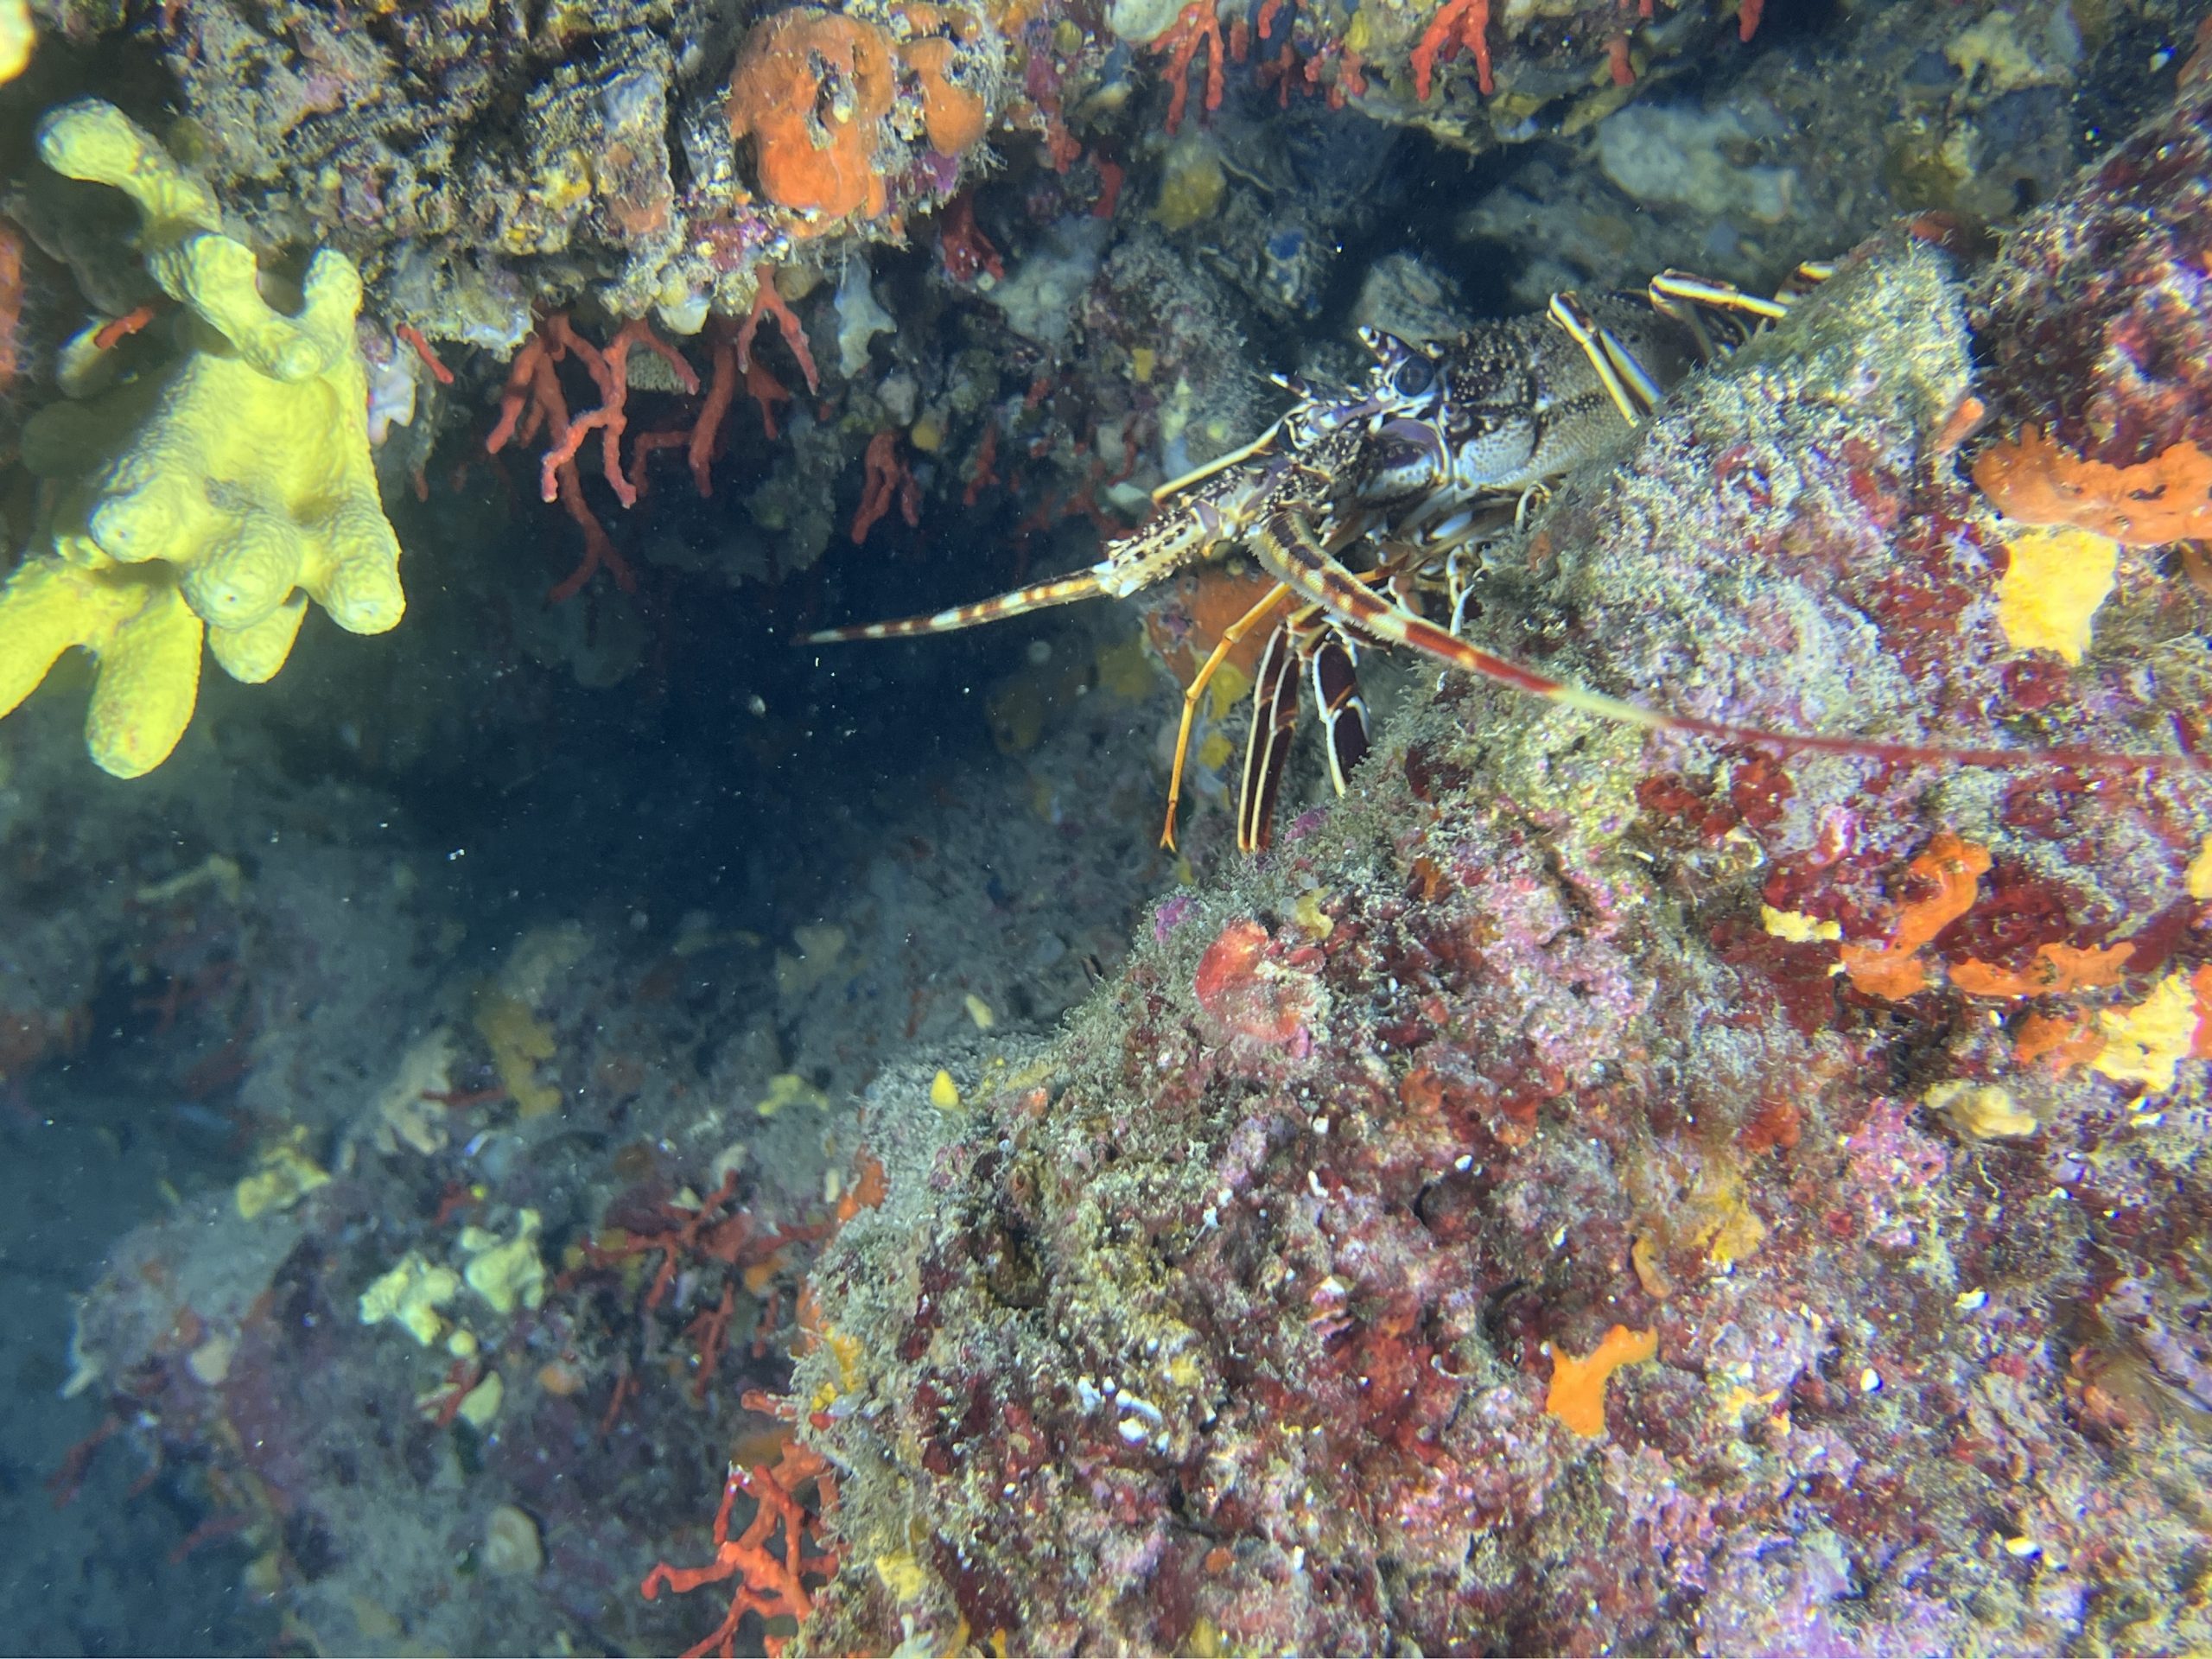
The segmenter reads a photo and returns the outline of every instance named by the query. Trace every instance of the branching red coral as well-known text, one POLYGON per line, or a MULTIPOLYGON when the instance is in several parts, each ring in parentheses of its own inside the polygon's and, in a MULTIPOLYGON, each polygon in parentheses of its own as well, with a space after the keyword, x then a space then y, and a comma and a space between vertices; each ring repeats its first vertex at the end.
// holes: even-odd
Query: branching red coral
POLYGON ((740 371, 739 353, 734 328, 726 319, 717 317, 710 321, 709 332, 709 371, 707 393, 699 412, 683 441, 696 489, 702 498, 712 497, 711 467, 721 423, 736 394, 740 371))
MULTIPOLYGON (((526 443, 544 429, 556 448, 567 440, 571 423, 555 365, 579 345, 597 358, 596 351, 578 338, 563 314, 553 313, 541 318, 536 330, 514 357, 500 400, 500 414, 485 444, 487 454, 499 454, 511 440, 526 443)), ((599 569, 606 568, 623 592, 634 591, 636 579, 584 499, 572 457, 553 469, 553 480, 563 506, 582 531, 586 544, 585 557, 570 575, 550 591, 549 601, 558 603, 575 595, 599 569)))
MULTIPOLYGON (((808 1534, 836 1510, 837 1484, 826 1458, 791 1440, 776 1467, 730 1468, 713 1526, 714 1559, 702 1567, 681 1568, 658 1562, 639 1586, 644 1598, 655 1600, 663 1586, 678 1594, 734 1578, 738 1580, 722 1621, 703 1641, 685 1651, 687 1659, 708 1654, 732 1655, 739 1625, 747 1612, 803 1620, 812 1608, 807 1580, 827 1580, 837 1570, 838 1553, 833 1547, 808 1548, 808 1534), (732 1510, 741 1491, 756 1501, 753 1517, 737 1538, 728 1536, 732 1510), (818 1495, 818 1513, 810 1514, 800 1503, 797 1493, 810 1481, 818 1495)), ((780 1655, 785 1638, 766 1634, 762 1645, 769 1656, 780 1655)))
POLYGON ((752 345, 762 321, 772 319, 804 376, 810 393, 819 394, 819 375, 804 327, 776 287, 768 266, 756 267, 756 285, 753 308, 738 328, 735 337, 738 365, 748 370, 752 364, 752 345))
POLYGON ((1440 58, 1448 61, 1463 46, 1471 52, 1476 64, 1478 90, 1485 97, 1494 92, 1491 57, 1486 38, 1491 0, 1447 0, 1433 18, 1411 54, 1416 99, 1425 102, 1430 96, 1435 64, 1440 58))
POLYGON ((441 360, 427 339, 414 325, 403 321, 395 326, 395 333, 415 353, 439 385, 451 385, 454 378, 453 372, 441 360))
POLYGON ((734 1264, 753 1234, 750 1213, 740 1208, 725 1216, 721 1211, 734 1198, 738 1174, 733 1168, 715 1192, 691 1208, 672 1202, 658 1206, 667 1224, 648 1230, 620 1230, 612 1243, 585 1245, 586 1258, 598 1265, 615 1263, 640 1254, 659 1252, 660 1261, 643 1306, 649 1309, 658 1306, 671 1288, 681 1262, 690 1253, 734 1264))
POLYGON ((972 193, 964 191, 945 206, 939 227, 940 252, 946 274, 957 283, 971 282, 981 273, 987 272, 995 279, 1004 276, 1003 263, 996 249, 976 225, 972 193))
POLYGON ((1218 110, 1225 91, 1224 69, 1226 47, 1214 0, 1191 0, 1171 26, 1151 42, 1150 49, 1170 57, 1166 74, 1172 91, 1165 130, 1172 136, 1178 130, 1187 104, 1189 68, 1202 48, 1209 54, 1203 106, 1209 112, 1218 110))
POLYGON ((626 427, 627 356, 632 346, 642 344, 665 360, 685 393, 697 393, 697 377, 680 353, 656 336, 643 318, 627 321, 603 350, 591 346, 560 318, 565 349, 577 357, 592 376, 602 398, 600 405, 582 414, 556 434, 541 464, 541 499, 550 503, 559 492, 558 471, 571 463, 587 434, 594 428, 602 433, 602 467, 605 478, 626 508, 635 505, 638 491, 620 471, 619 443, 626 427))
POLYGON ((850 536, 855 544, 863 543, 873 527, 897 504, 904 521, 910 528, 918 524, 920 497, 919 486, 900 451, 899 432, 889 428, 873 435, 863 459, 866 470, 862 497, 851 524, 850 536))

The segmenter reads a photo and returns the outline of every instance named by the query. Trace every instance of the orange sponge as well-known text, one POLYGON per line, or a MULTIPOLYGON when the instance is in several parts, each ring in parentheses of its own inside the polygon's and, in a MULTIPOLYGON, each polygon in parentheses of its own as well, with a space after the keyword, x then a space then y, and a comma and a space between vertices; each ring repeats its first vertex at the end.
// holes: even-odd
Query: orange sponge
POLYGON ((2024 524, 2074 525, 2133 546, 2154 546, 2175 541, 2212 537, 2212 457, 2193 442, 2178 442, 2151 460, 2122 468, 2078 457, 2033 427, 2013 442, 1995 444, 1976 461, 1974 480, 2005 516, 2024 524))
POLYGON ((912 41, 903 48, 903 60, 919 81, 923 103, 925 129, 931 146, 945 156, 957 156, 983 138, 988 112, 982 95, 955 83, 948 77, 957 50, 956 41, 939 35, 912 41))
POLYGON ((732 77, 728 116, 734 137, 753 137, 760 189, 777 205, 836 219, 856 213, 874 219, 886 211, 888 196, 876 160, 879 123, 891 109, 895 90, 893 44, 887 31, 869 22, 811 7, 794 7, 758 24, 747 38, 732 77))
POLYGON ((1929 977, 1918 951, 1972 907, 1978 894, 1979 878, 1991 868, 1988 851, 1946 831, 1936 834, 1909 866, 1910 874, 1933 890, 1927 896, 1904 904, 1891 940, 1885 945, 1845 944, 1839 947, 1841 963, 1856 989, 1890 1001, 1900 1001, 1926 988, 1929 977))
POLYGON ((1544 1408, 1579 1436, 1593 1438, 1605 1433, 1605 1386, 1612 1373, 1623 1366, 1653 1360, 1658 1350, 1655 1331, 1634 1331, 1616 1323, 1605 1334, 1595 1351, 1579 1359, 1554 1344, 1551 1353, 1553 1369, 1544 1408))
POLYGON ((988 107, 982 94, 950 76, 962 42, 973 42, 983 30, 982 21, 969 12, 929 0, 918 0, 899 9, 901 17, 916 35, 901 48, 902 60, 918 82, 928 143, 946 156, 957 156, 983 138, 988 125, 988 107))

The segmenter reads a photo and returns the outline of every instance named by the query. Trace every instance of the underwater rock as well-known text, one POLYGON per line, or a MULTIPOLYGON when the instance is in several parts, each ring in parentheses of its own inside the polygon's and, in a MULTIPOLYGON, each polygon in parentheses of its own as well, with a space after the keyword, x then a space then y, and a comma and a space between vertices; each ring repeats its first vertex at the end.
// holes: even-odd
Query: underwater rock
POLYGON ((1774 223, 1790 217, 1796 172, 1789 168, 1738 165, 1725 153, 1730 146, 1740 146, 1751 137, 1741 118, 1732 111, 1707 111, 1644 103, 1630 106, 1606 118, 1598 128, 1599 162, 1606 177, 1629 196, 1648 205, 1687 209, 1710 221, 1739 211, 1761 222, 1774 223))
POLYGON ((2082 458, 2120 467, 2148 461, 2184 442, 2212 452, 2212 87, 2199 84, 2091 169, 2077 188, 2037 209, 2005 238, 1999 256, 1976 285, 1974 315, 1976 339, 1992 362, 1985 397, 2006 431, 2034 424, 2082 458))
MULTIPOLYGON (((2196 1083, 2152 1106, 2139 1093, 2190 1076, 2212 958, 2188 874, 2212 830, 2212 800, 2187 761, 2096 778, 2055 760, 1986 772, 1866 756, 1713 753, 1453 678, 1395 728, 1334 814, 1147 947, 1064 1037, 954 1110, 930 1104, 918 1066, 874 1088, 868 1129, 891 1196, 833 1243, 814 1281, 825 1346, 798 1367, 814 1441, 853 1473, 838 1525, 849 1562, 801 1634, 811 1651, 992 1630, 1018 1647, 1572 1651, 1791 1646, 1810 1630, 1838 1647, 2178 1645, 2203 1639, 2197 1610, 2130 1591, 2189 1569, 2196 1529, 2158 1483, 2212 1473, 2212 1448, 2177 1415, 2095 1396, 2126 1428, 2093 1430, 2060 1333, 2112 1319, 2111 1266, 2152 1276, 2158 1331, 2195 1319, 2205 1294, 2154 1266, 2207 1212, 2196 1083)), ((1475 639, 1581 681, 1712 717, 1901 740, 2157 747, 2143 709, 2191 707, 2202 677, 2166 662, 2146 687, 2125 630, 2069 670, 2015 656, 1996 624, 1996 560, 1948 432, 1973 382, 1962 289, 1945 257, 1901 236, 1865 250, 1780 325, 1664 404, 1617 455, 1569 480, 1529 537, 1479 582, 1475 639)), ((2203 621, 2207 601, 2138 584, 2131 603, 2203 621)), ((2177 1353, 2154 1363, 2158 1395, 2196 1375, 2177 1353)), ((2082 1350, 2100 1380, 2127 1337, 2082 1350)))

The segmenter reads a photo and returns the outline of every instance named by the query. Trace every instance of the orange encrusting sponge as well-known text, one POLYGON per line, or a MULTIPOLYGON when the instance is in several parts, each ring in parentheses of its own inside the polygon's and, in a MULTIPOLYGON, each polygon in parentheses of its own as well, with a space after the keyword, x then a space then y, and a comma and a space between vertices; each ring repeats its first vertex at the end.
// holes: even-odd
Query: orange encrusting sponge
POLYGON ((1579 1360, 1554 1343, 1551 1352, 1553 1369, 1544 1408, 1579 1436, 1594 1438, 1604 1433, 1605 1388, 1612 1372, 1624 1365, 1647 1362, 1656 1357, 1657 1341, 1655 1331, 1635 1332, 1618 1324, 1610 1328, 1590 1355, 1579 1360))
POLYGON ((855 213, 875 218, 887 208, 887 186, 876 166, 877 125, 891 108, 896 86, 893 41, 882 29, 855 18, 799 6, 756 25, 741 54, 730 86, 729 119, 734 137, 753 137, 761 192, 779 206, 837 219, 855 213))
POLYGON ((2075 525, 2139 548, 2212 536, 2212 456, 2193 442, 2177 442, 2151 460, 2122 468, 2077 457, 2036 428, 2028 428, 2017 441, 1995 444, 1978 459, 1974 468, 1974 481, 2006 517, 2024 524, 2075 525))
POLYGON ((1972 908, 1978 893, 1979 877, 1990 869, 1988 851, 1946 831, 1938 833, 1909 866, 1910 874, 1933 889, 1929 895, 1904 905, 1891 938, 1885 945, 1847 943, 1840 947, 1840 964, 1858 990, 1891 1001, 1900 1001, 1926 988, 1929 976, 1918 952, 1938 934, 1972 908))
POLYGON ((990 111, 982 92, 954 78, 961 42, 973 41, 982 24, 969 14, 932 4, 914 3, 903 10, 906 28, 931 31, 902 41, 880 24, 812 6, 795 6, 757 24, 747 38, 731 79, 728 114, 733 137, 753 137, 760 193, 778 207, 831 220, 881 217, 890 206, 884 170, 897 156, 880 153, 884 121, 899 99, 901 74, 911 74, 928 144, 947 156, 959 156, 983 140, 990 111))

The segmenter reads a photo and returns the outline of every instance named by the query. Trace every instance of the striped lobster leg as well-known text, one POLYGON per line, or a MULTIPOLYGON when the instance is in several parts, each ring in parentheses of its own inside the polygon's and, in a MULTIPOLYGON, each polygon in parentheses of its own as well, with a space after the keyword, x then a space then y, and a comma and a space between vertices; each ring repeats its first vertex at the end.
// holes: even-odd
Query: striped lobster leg
POLYGON ((1727 319, 1734 336, 1726 343, 1729 350, 1744 342, 1758 327, 1784 316, 1791 302, 1816 283, 1827 274, 1809 275, 1811 268, 1802 264, 1792 282, 1800 283, 1771 299, 1749 293, 1732 283, 1673 269, 1661 272, 1647 283, 1647 296, 1655 311, 1686 326, 1697 338, 1703 359, 1709 362, 1720 354, 1707 329, 1703 314, 1712 312, 1727 319))
MULTIPOLYGON (((1580 348, 1625 423, 1634 428, 1666 395, 1637 358, 1609 327, 1601 325, 1573 293, 1563 292, 1554 295, 1548 308, 1549 315, 1580 348)), ((1710 346, 1700 329, 1696 334, 1701 347, 1710 346)))
MULTIPOLYGON (((1278 582, 1247 612, 1228 626, 1184 691, 1160 846, 1173 851, 1182 780, 1198 702, 1230 652, 1290 594, 1288 585, 1278 582)), ((1339 703, 1347 701, 1358 705, 1363 735, 1360 753, 1363 755, 1364 705, 1358 703, 1355 654, 1348 642, 1340 641, 1330 661, 1344 660, 1345 669, 1341 687, 1332 679, 1331 691, 1324 693, 1320 679, 1315 679, 1317 705, 1333 728, 1339 703)), ((1410 598, 1415 584, 1409 567, 1414 549, 1391 549, 1394 557, 1358 580, 1389 583, 1393 590, 1410 598)), ((1318 664, 1314 647, 1305 639, 1313 630, 1314 609, 1307 605, 1284 623, 1300 638, 1300 659, 1318 664)), ((1358 540, 1364 521, 1354 516, 1338 527, 1330 540, 1332 549, 1358 540)), ((1338 793, 1344 792, 1343 775, 1349 764, 1339 765, 1332 750, 1332 763, 1338 793)), ((1245 786, 1240 793, 1240 815, 1253 778, 1251 758, 1248 751, 1245 786)), ((1294 700, 1281 717, 1294 724, 1297 711, 1294 700)), ((1262 696, 1262 682, 1255 681, 1255 702, 1262 696)), ((1264 716, 1255 715, 1255 728, 1264 716)), ((1294 691, 1294 679, 1287 683, 1294 691)))
POLYGON ((1205 690, 1237 643, 1290 592, 1286 584, 1276 583, 1246 613, 1230 625, 1185 690, 1168 787, 1165 822, 1160 844, 1164 849, 1175 850, 1174 836, 1183 775, 1198 705, 1205 690))
MULTIPOLYGON (((1646 291, 1654 311, 1683 326, 1694 339, 1700 358, 1708 362, 1746 339, 1752 329, 1786 315, 1790 296, 1770 299, 1743 291, 1732 284, 1669 269, 1651 279, 1646 291), (1706 313, 1726 319, 1731 337, 1718 345, 1707 326, 1706 313)), ((1624 422, 1634 427, 1661 402, 1665 392, 1633 352, 1572 292, 1554 294, 1548 310, 1550 316, 1580 346, 1624 422)), ((1808 286, 1822 276, 1800 267, 1808 286)))
POLYGON ((1349 774, 1370 752, 1368 710, 1358 692, 1356 646, 1332 615, 1320 606, 1308 606, 1280 624, 1269 639, 1254 684, 1252 720, 1238 799, 1237 835, 1239 850, 1249 855, 1264 851, 1271 842, 1274 810, 1296 726, 1300 700, 1298 668, 1305 667, 1321 720, 1332 786, 1339 797, 1347 791, 1349 774))
POLYGON ((1274 804, 1285 772, 1298 714, 1296 663, 1287 626, 1279 626, 1270 636, 1257 670, 1251 697, 1252 715, 1237 805, 1237 842, 1240 851, 1251 852, 1264 845, 1268 838, 1274 804))

